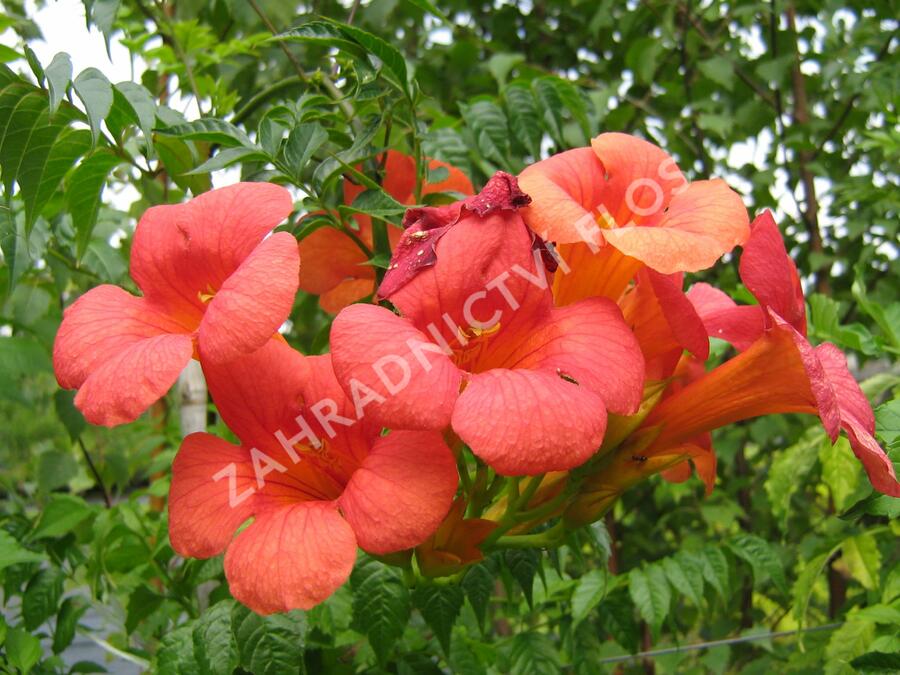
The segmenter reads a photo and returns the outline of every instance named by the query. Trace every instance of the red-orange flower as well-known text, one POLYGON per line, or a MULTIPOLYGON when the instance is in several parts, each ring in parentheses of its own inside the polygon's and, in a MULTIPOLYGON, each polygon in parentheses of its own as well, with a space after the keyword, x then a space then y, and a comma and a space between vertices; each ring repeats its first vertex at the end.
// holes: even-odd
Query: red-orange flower
POLYGON ((414 547, 434 532, 448 511, 458 483, 454 458, 438 432, 393 431, 385 435, 361 414, 359 400, 346 397, 334 377, 329 356, 304 357, 281 341, 272 340, 257 352, 225 366, 203 364, 211 394, 223 419, 242 442, 237 446, 204 432, 186 437, 174 462, 169 502, 169 525, 172 547, 182 555, 205 558, 225 552, 225 571, 233 596, 257 612, 267 613, 309 608, 325 599, 346 580, 354 563, 357 545, 372 553, 385 554, 414 547), (252 518, 252 523, 238 532, 242 524, 252 518))
POLYGON ((830 438, 834 441, 842 428, 847 433, 854 453, 864 466, 874 488, 888 495, 900 496, 893 464, 874 439, 875 419, 867 399, 848 370, 846 359, 836 346, 826 343, 813 347, 806 338, 806 322, 802 291, 796 269, 786 253, 780 233, 770 213, 764 212, 752 223, 752 234, 741 257, 741 278, 759 302, 759 306, 738 306, 726 296, 704 285, 689 293, 710 334, 730 341, 743 352, 663 401, 646 418, 643 428, 660 431, 643 454, 662 452, 710 430, 759 415, 784 412, 801 412, 818 414, 830 438))
POLYGON ((54 344, 54 367, 60 387, 79 389, 74 402, 91 423, 112 426, 132 421, 169 390, 193 354, 208 362, 226 362, 261 347, 289 316, 297 289, 299 257, 296 241, 290 233, 267 234, 290 214, 293 202, 287 190, 272 184, 243 183, 205 193, 184 204, 151 207, 136 227, 131 253, 131 276, 144 295, 137 297, 116 286, 102 285, 87 292, 66 310, 54 344))
POLYGON ((606 133, 594 138, 590 148, 579 148, 561 153, 526 168, 520 176, 521 188, 532 197, 532 204, 522 212, 526 223, 545 240, 556 243, 565 266, 554 282, 554 296, 559 306, 599 294, 617 301, 637 272, 644 265, 660 273, 694 272, 707 268, 736 245, 743 243, 749 234, 747 213, 739 196, 721 180, 687 182, 672 158, 653 144, 625 134, 606 133))
MULTIPOLYGON (((300 249, 304 262, 300 277, 300 289, 319 296, 320 307, 331 313, 336 313, 348 305, 373 293, 375 289, 375 272, 362 249, 346 233, 332 227, 324 227, 316 230, 301 240, 300 249)), ((383 189, 401 204, 410 205, 415 203, 416 166, 414 158, 394 150, 387 150, 385 163, 383 189)), ((428 170, 446 169, 449 173, 445 179, 432 183, 425 182, 422 187, 422 195, 451 191, 470 196, 474 192, 470 180, 458 169, 438 160, 429 160, 428 170)), ((359 229, 356 235, 369 248, 373 246, 371 217, 362 214, 354 216, 359 229)), ((344 202, 351 205, 355 198, 366 189, 362 186, 344 181, 344 202)), ((403 231, 389 226, 388 232, 393 250, 403 231)))
POLYGON ((374 305, 354 305, 343 310, 334 321, 331 334, 335 372, 345 389, 359 382, 379 395, 367 413, 387 427, 441 429, 450 425, 473 452, 501 474, 518 475, 568 469, 580 465, 597 450, 605 432, 607 410, 628 415, 638 408, 645 368, 636 342, 617 306, 606 298, 592 298, 560 309, 553 306, 541 243, 527 228, 515 210, 528 200, 508 174, 498 173, 479 195, 446 207, 411 209, 405 218, 406 230, 379 291, 399 309, 401 316, 374 305))

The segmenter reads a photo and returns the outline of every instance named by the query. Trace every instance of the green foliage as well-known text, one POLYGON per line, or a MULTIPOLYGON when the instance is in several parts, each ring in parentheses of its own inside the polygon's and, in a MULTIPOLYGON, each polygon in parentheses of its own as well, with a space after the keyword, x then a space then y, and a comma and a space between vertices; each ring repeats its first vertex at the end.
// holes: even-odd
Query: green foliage
MULTIPOLYGON (((77 72, 64 52, 41 64, 29 46, 40 34, 21 2, 4 2, 0 22, 17 43, 0 49, 0 328, 0 466, 0 570, 4 607, 0 620, 0 668, 26 673, 70 672, 59 657, 88 633, 86 612, 112 617, 102 640, 109 655, 159 673, 436 672, 485 673, 635 672, 639 665, 600 662, 643 651, 738 637, 737 644, 653 657, 658 672, 897 672, 900 649, 899 500, 872 493, 846 440, 832 446, 810 416, 743 423, 715 435, 719 480, 710 498, 696 479, 677 485, 654 479, 628 493, 598 527, 573 533, 552 553, 516 548, 493 555, 444 585, 366 556, 358 561, 349 585, 309 612, 259 617, 230 598, 220 555, 207 561, 183 560, 169 546, 165 510, 169 468, 182 434, 173 399, 116 434, 86 425, 52 375, 52 341, 64 307, 91 286, 125 284, 134 220, 150 206, 184 201, 220 180, 267 180, 294 187, 298 213, 285 228, 301 239, 321 226, 355 232, 357 215, 373 217, 381 242, 363 246, 371 266, 385 267, 387 228, 398 224, 405 208, 382 188, 384 149, 398 149, 417 160, 416 199, 420 198, 429 156, 452 163, 480 186, 498 168, 515 173, 549 153, 584 145, 601 130, 637 133, 673 153, 689 179, 721 176, 741 192, 752 212, 777 207, 790 252, 805 275, 811 336, 849 351, 853 370, 876 375, 863 386, 876 406, 877 437, 900 460, 898 249, 896 3, 802 3, 774 3, 575 2, 459 3, 454 0, 354 3, 327 0, 300 7, 277 2, 95 0, 85 3, 88 20, 109 41, 120 40, 145 66, 140 82, 111 82, 95 67, 77 72), (760 634, 824 626, 826 630, 761 640, 760 634), (350 205, 344 202, 344 179, 365 188, 350 205), (190 99, 200 116, 178 113, 190 99)), ((331 321, 313 297, 300 295, 284 337, 311 354, 324 350, 331 321)), ((734 261, 694 278, 740 293, 734 261)))

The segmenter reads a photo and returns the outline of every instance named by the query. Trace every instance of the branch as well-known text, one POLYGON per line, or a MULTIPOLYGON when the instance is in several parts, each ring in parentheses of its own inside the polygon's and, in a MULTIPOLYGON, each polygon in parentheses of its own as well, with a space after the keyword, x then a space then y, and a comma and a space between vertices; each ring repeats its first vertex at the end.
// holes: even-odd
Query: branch
POLYGON ((79 437, 77 441, 88 466, 102 492, 105 504, 107 508, 112 508, 112 501, 109 493, 102 478, 93 462, 89 453, 81 437, 79 437))

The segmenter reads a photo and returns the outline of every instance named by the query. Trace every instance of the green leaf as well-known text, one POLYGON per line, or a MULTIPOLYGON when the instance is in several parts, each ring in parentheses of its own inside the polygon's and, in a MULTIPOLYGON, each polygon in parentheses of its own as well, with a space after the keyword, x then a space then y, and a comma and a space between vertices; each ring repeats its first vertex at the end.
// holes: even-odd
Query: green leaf
POLYGON ((284 148, 284 157, 292 177, 299 182, 303 170, 312 156, 328 139, 328 132, 318 122, 310 122, 298 125, 290 133, 284 148))
POLYGON ((100 125, 110 111, 113 101, 113 94, 112 85, 103 73, 95 68, 87 68, 76 77, 73 83, 75 92, 84 104, 91 130, 94 144, 98 140, 100 133, 100 125))
POLYGON ((540 565, 540 553, 533 549, 511 549, 504 552, 503 562, 523 591, 529 606, 533 606, 533 586, 534 578, 540 565))
POLYGON ((664 48, 661 40, 653 35, 636 39, 630 45, 625 54, 625 65, 633 71, 635 80, 640 83, 651 84, 664 48))
POLYGON ((596 569, 587 572, 579 579, 574 589, 571 600, 572 606, 572 618, 576 624, 585 619, 602 600, 606 593, 608 574, 606 570, 596 569))
POLYGON ((449 18, 443 13, 432 3, 428 0, 406 0, 411 4, 425 11, 442 20, 446 24, 453 25, 449 18))
POLYGON ((38 458, 37 481, 41 491, 48 493, 67 484, 77 473, 78 465, 71 453, 57 450, 49 450, 40 454, 38 458))
POLYGON ((88 605, 79 597, 69 597, 64 600, 57 615, 53 637, 52 647, 53 653, 60 654, 71 644, 75 636, 79 620, 88 609, 88 605))
POLYGON ((358 195, 351 206, 342 208, 339 210, 354 213, 358 213, 377 217, 383 219, 404 214, 408 207, 400 203, 382 189, 378 188, 366 190, 358 195))
POLYGON ((40 145, 46 147, 45 153, 49 154, 49 149, 56 137, 62 130, 64 126, 50 124, 46 98, 42 95, 32 92, 21 95, 21 90, 14 85, 4 89, 0 99, 0 125, 3 129, 0 151, 0 170, 2 170, 3 182, 7 195, 12 195, 13 185, 18 176, 20 166, 33 135, 38 132, 40 145))
POLYGON ((654 564, 641 569, 634 569, 629 572, 629 590, 631 597, 641 616, 651 627, 655 635, 658 632, 668 613, 671 600, 671 591, 664 571, 661 566, 654 564))
POLYGON ((512 675, 557 675, 561 670, 557 649, 546 634, 534 632, 523 632, 515 635, 512 642, 510 657, 512 675))
POLYGON ((337 27, 346 36, 361 46, 368 52, 380 60, 394 77, 401 91, 406 95, 407 99, 411 99, 408 79, 408 71, 406 61, 402 53, 392 45, 381 38, 351 25, 338 22, 327 18, 326 21, 337 27))
POLYGON ((839 516, 841 519, 853 521, 857 520, 864 515, 881 516, 886 516, 890 521, 900 517, 900 498, 892 497, 888 495, 873 493, 854 504, 850 509, 839 516))
POLYGON ((50 567, 41 570, 30 580, 23 595, 22 602, 22 615, 25 628, 30 631, 37 629, 45 621, 56 613, 62 596, 64 576, 60 569, 55 567, 50 567))
POLYGON ((499 87, 503 87, 510 72, 515 66, 525 61, 525 56, 517 53, 510 53, 500 52, 492 55, 487 64, 489 70, 497 82, 499 87))
POLYGON ((564 148, 566 144, 563 136, 563 123, 562 112, 564 107, 558 89, 554 85, 552 77, 542 77, 534 80, 531 85, 534 96, 537 101, 543 124, 558 148, 564 148))
POLYGON ((459 103, 460 110, 467 125, 474 135, 478 149, 488 159, 502 166, 508 164, 507 155, 509 148, 509 132, 506 117, 502 109, 493 102, 485 100, 478 100, 470 104, 459 103))
POLYGON ((119 9, 121 0, 92 0, 90 12, 90 21, 101 31, 105 38, 108 46, 112 31, 114 22, 119 9))
POLYGON ((462 580, 462 587, 479 623, 479 627, 483 630, 486 614, 494 588, 494 576, 486 563, 480 563, 469 568, 462 580))
POLYGON ((380 661, 384 662, 408 622, 410 613, 410 597, 406 586, 403 582, 399 570, 368 559, 357 565, 350 577, 353 590, 353 623, 367 638, 380 661))
POLYGON ((149 617, 161 607, 165 598, 147 585, 139 585, 129 594, 125 622, 125 630, 127 634, 133 633, 140 624, 142 622, 149 617))
POLYGON ((842 545, 842 559, 850 571, 852 576, 868 590, 875 590, 879 583, 879 573, 881 565, 881 556, 875 539, 871 534, 864 533, 845 540, 842 545))
POLYGON ((225 168, 239 162, 260 161, 264 161, 268 160, 268 156, 256 148, 240 147, 220 149, 215 155, 194 169, 185 173, 184 175, 194 175, 207 173, 225 168))
POLYGON ((699 608, 703 597, 703 575, 701 567, 696 561, 685 555, 678 555, 674 557, 667 557, 661 561, 665 574, 673 588, 686 597, 690 599, 693 604, 699 608))
POLYGON ((306 623, 304 613, 297 611, 263 617, 240 605, 234 605, 231 616, 231 623, 240 659, 240 665, 255 675, 281 675, 285 673, 305 672, 303 657, 305 647, 306 623))
POLYGON ((755 584, 760 584, 770 578, 778 590, 785 594, 789 592, 783 566, 773 546, 768 542, 754 535, 744 534, 737 534, 725 543, 735 555, 749 563, 752 567, 755 584))
POLYGON ((725 599, 730 595, 730 579, 728 561, 721 549, 713 546, 707 546, 698 554, 692 555, 701 567, 704 580, 715 589, 720 598, 725 599))
POLYGON ((88 152, 91 146, 91 134, 85 129, 64 128, 57 134, 52 127, 47 127, 32 136, 21 164, 17 180, 20 186, 26 214, 26 231, 30 232, 31 227, 40 211, 57 190, 64 176, 81 156, 88 152))
POLYGON ((833 446, 829 443, 823 443, 819 451, 819 458, 822 464, 822 480, 830 488, 836 511, 844 511, 850 504, 849 500, 853 495, 861 478, 861 465, 855 457, 846 438, 842 437, 837 440, 833 446))
POLYGON ((825 438, 823 430, 812 426, 798 442, 783 450, 776 453, 764 484, 772 509, 773 515, 780 520, 782 529, 786 527, 791 498, 803 484, 802 480, 816 464, 817 452, 825 438))
POLYGON ((450 647, 450 653, 448 659, 448 664, 454 674, 463 675, 486 675, 487 671, 469 641, 465 636, 464 631, 459 631, 460 634, 455 635, 450 647))
POLYGON ((166 633, 160 642, 158 650, 155 656, 155 666, 153 672, 163 675, 184 675, 197 672, 197 665, 194 658, 192 633, 193 629, 193 624, 185 624, 166 633))
POLYGON ((67 53, 63 52, 59 52, 53 58, 45 70, 49 92, 49 107, 51 115, 58 109, 60 103, 64 98, 72 79, 73 69, 71 59, 67 53))
POLYGON ((79 259, 84 255, 90 242, 98 216, 104 190, 109 173, 123 161, 108 149, 98 149, 78 165, 68 180, 67 193, 69 212, 71 213, 76 235, 76 254, 79 259))
POLYGON ((883 439, 886 444, 893 446, 900 438, 900 397, 885 403, 876 409, 875 413, 878 435, 883 439))
POLYGON ((456 584, 423 584, 416 588, 412 595, 413 604, 421 613, 426 622, 433 630, 445 653, 449 655, 450 647, 451 631, 462 607, 464 598, 462 589, 456 584))
POLYGON ((895 674, 900 672, 900 653, 869 652, 853 659, 850 664, 853 668, 862 673, 874 673, 895 674))
POLYGON ((604 630, 612 636, 616 642, 630 652, 636 652, 640 643, 641 632, 635 617, 634 606, 630 600, 629 593, 623 589, 611 592, 603 602, 602 611, 598 612, 600 623, 604 630))
POLYGON ((28 64, 36 78, 40 87, 44 86, 45 75, 44 70, 37 56, 31 47, 26 43, 23 48, 25 58, 28 64))
POLYGON ((856 618, 852 613, 845 623, 833 632, 825 650, 828 661, 825 673, 842 672, 836 667, 842 664, 847 664, 855 658, 864 654, 875 635, 875 623, 856 618))
POLYGON ((823 570, 827 561, 831 558, 831 553, 823 553, 807 561, 800 572, 792 589, 793 600, 792 611, 794 617, 800 626, 805 625, 806 613, 816 580, 823 570))
POLYGON ((259 150, 242 130, 228 122, 222 120, 210 118, 204 118, 189 122, 174 125, 164 129, 159 129, 156 133, 179 137, 185 140, 197 140, 215 143, 228 147, 241 146, 249 147, 259 150))
POLYGON ((78 496, 58 494, 54 495, 42 512, 32 536, 36 539, 58 537, 68 533, 87 518, 93 515, 94 509, 78 496))
POLYGON ((235 604, 232 600, 224 600, 207 609, 196 621, 193 631, 194 654, 202 673, 216 675, 230 675, 239 664, 238 652, 234 634, 232 630, 232 614, 235 604))
POLYGON ((11 665, 26 675, 40 660, 42 654, 40 640, 21 628, 13 628, 8 631, 5 643, 6 658, 11 665))
POLYGON ((514 83, 504 89, 503 95, 506 103, 506 109, 510 128, 514 137, 524 146, 533 159, 539 159, 541 152, 541 143, 543 136, 543 130, 538 114, 534 96, 529 88, 514 83))
POLYGON ((23 563, 40 562, 46 558, 42 555, 28 550, 19 544, 9 533, 4 530, 0 530, 0 571, 9 566, 23 563))
POLYGON ((716 56, 707 60, 699 62, 698 67, 701 72, 708 78, 717 84, 729 91, 733 90, 734 83, 733 64, 729 59, 721 56, 716 56))
POLYGON ((114 91, 123 97, 133 115, 132 121, 139 126, 145 138, 150 140, 156 119, 157 104, 150 92, 143 85, 126 81, 114 85, 114 91))

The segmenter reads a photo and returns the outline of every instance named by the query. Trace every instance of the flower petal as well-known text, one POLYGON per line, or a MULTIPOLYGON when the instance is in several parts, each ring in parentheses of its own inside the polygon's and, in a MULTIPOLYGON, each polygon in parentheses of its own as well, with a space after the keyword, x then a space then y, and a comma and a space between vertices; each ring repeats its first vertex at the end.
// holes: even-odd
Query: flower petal
POLYGON ((587 388, 568 382, 554 373, 545 371, 494 369, 473 376, 460 396, 453 413, 452 425, 454 430, 473 452, 498 472, 505 475, 523 475, 571 469, 585 462, 600 446, 606 427, 606 409, 602 399, 587 388))
MULTIPOLYGON (((489 358, 499 366, 507 368, 541 370, 575 379, 580 386, 600 396, 610 411, 620 414, 630 414, 636 411, 642 401, 644 373, 644 361, 637 341, 625 322, 617 305, 606 298, 590 298, 568 306, 554 309, 533 329, 524 335, 524 340, 502 360, 493 354, 489 358)), ((494 341, 499 344, 494 350, 502 350, 501 335, 494 341)))
POLYGON ((365 298, 374 294, 375 290, 374 278, 366 278, 354 279, 350 278, 343 281, 330 290, 320 295, 319 304, 324 311, 332 314, 336 314, 346 307, 365 298))
POLYGON ((116 286, 102 285, 88 291, 67 308, 55 339, 53 358, 54 368, 59 385, 63 388, 79 388, 91 373, 103 364, 143 339, 167 333, 190 333, 191 329, 180 324, 143 298, 136 297, 116 286))
POLYGON ((864 467, 872 485, 878 492, 900 499, 900 482, 897 481, 895 469, 892 462, 871 434, 861 427, 853 420, 848 420, 845 424, 852 450, 864 467))
POLYGON ((875 433, 875 418, 870 403, 853 376, 849 370, 846 358, 839 348, 830 343, 823 343, 814 348, 815 355, 823 367, 825 375, 834 391, 842 420, 852 420, 856 426, 871 434, 875 433))
POLYGON ((643 276, 649 280, 659 305, 677 343, 701 361, 705 361, 709 355, 709 342, 705 327, 690 301, 682 290, 682 283, 680 279, 676 281, 673 277, 660 274, 648 268, 643 276))
POLYGON ((133 421, 171 388, 184 368, 191 359, 193 352, 192 338, 185 334, 163 334, 139 340, 123 350, 111 355, 90 374, 78 391, 74 402, 90 423, 109 427, 133 421))
POLYGON ((360 467, 353 475, 339 501, 342 512, 353 528, 360 547, 372 553, 383 554, 417 546, 434 532, 449 510, 458 482, 455 459, 440 434, 435 432, 394 431, 378 440, 360 467))
POLYGON ((309 363, 301 354, 280 339, 271 339, 259 350, 227 364, 202 363, 210 394, 224 422, 246 446, 254 446, 268 453, 279 447, 274 437, 275 431, 281 429, 286 433, 296 428, 293 418, 303 410, 303 389, 310 372, 309 363))
POLYGON ((522 209, 522 216, 530 228, 545 240, 563 244, 585 242, 596 243, 596 221, 594 211, 602 201, 602 193, 605 181, 603 166, 592 149, 585 147, 559 153, 529 166, 519 176, 519 184, 522 190, 532 198, 531 204, 522 209))
POLYGON ((749 235, 748 217, 740 196, 719 179, 692 183, 683 191, 673 195, 667 211, 656 226, 627 226, 602 231, 607 242, 629 256, 636 258, 660 273, 695 272, 711 267, 723 254, 746 241, 749 235))
POLYGON ((662 430, 643 454, 648 454, 691 441, 700 434, 738 421, 768 414, 792 412, 817 414, 817 400, 813 393, 805 364, 791 330, 775 326, 748 349, 694 381, 656 406, 644 422, 643 428, 659 426, 662 430))
POLYGON ((207 558, 223 552, 239 528, 252 514, 255 479, 248 451, 210 434, 200 432, 188 435, 183 441, 172 465, 172 478, 168 502, 170 540, 174 550, 181 555, 199 558, 207 558))
POLYGON ((225 570, 232 596, 259 614, 289 611, 295 609, 309 609, 325 600, 348 578, 356 558, 356 541, 350 525, 340 516, 334 503, 314 501, 283 506, 259 514, 253 523, 243 530, 227 549, 225 560, 225 570))
POLYGON ((745 350, 762 335, 766 328, 764 311, 757 305, 747 305, 739 306, 725 293, 705 283, 698 283, 693 285, 686 295, 701 319, 708 335, 729 342, 740 351, 745 350))
POLYGON ((199 315, 205 308, 198 294, 218 289, 268 233, 288 216, 294 206, 289 192, 283 187, 266 183, 239 183, 203 193, 185 204, 155 206, 145 212, 136 228, 131 253, 131 275, 146 297, 172 310, 189 315, 199 315))
POLYGON ((234 273, 227 278, 209 304, 199 329, 199 347, 201 359, 225 363, 262 346, 278 329, 290 315, 298 287, 299 255, 296 241, 291 233, 281 232, 270 236, 251 252, 234 273))
POLYGON ((332 358, 335 375, 348 396, 352 398, 356 387, 358 400, 364 400, 359 392, 374 392, 374 400, 365 407, 365 415, 386 426, 397 429, 439 430, 447 426, 458 394, 462 376, 459 370, 431 339, 415 328, 406 320, 379 306, 357 304, 346 308, 335 318, 331 330, 332 358))
POLYGON ((800 334, 805 336, 807 328, 803 292, 796 267, 786 252, 782 236, 770 212, 766 210, 755 219, 751 226, 751 234, 744 247, 739 266, 740 276, 746 286, 762 305, 767 306, 797 330, 800 334))
POLYGON ((373 267, 365 264, 367 260, 364 253, 348 234, 332 227, 321 227, 303 238, 299 243, 301 261, 299 289, 312 294, 320 295, 329 291, 345 280, 352 279, 368 279, 374 282, 375 276, 373 267))

